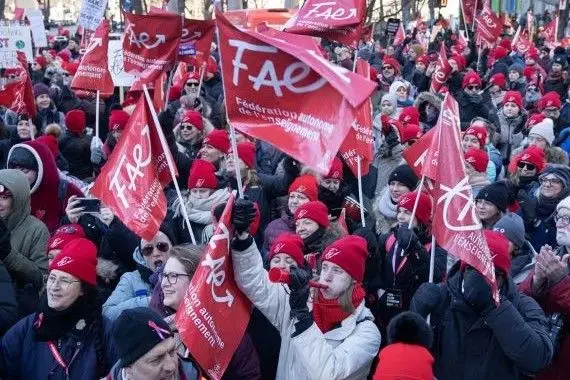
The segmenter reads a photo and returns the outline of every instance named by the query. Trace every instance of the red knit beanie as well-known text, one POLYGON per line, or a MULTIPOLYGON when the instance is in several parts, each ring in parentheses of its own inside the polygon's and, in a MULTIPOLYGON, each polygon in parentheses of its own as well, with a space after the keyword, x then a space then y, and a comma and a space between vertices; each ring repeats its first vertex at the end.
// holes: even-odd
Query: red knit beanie
MULTIPOLYGON (((431 200, 429 196, 423 192, 419 192, 419 198, 418 205, 416 211, 415 217, 418 221, 424 225, 429 225, 431 220, 432 206, 431 200)), ((413 212, 413 208, 415 203, 418 196, 418 192, 411 192, 402 196, 398 203, 398 208, 403 208, 409 211, 409 212, 413 212)))
POLYGON ((529 130, 534 126, 537 124, 542 122, 547 117, 543 114, 541 113, 537 113, 530 116, 525 124, 525 128, 529 130))
POLYGON ((525 149, 512 158, 509 164, 508 169, 509 173, 514 173, 517 171, 517 167, 520 162, 527 162, 532 164, 536 166, 537 170, 537 174, 542 172, 546 165, 545 152, 537 146, 530 146, 525 149))
POLYGON ((69 130, 75 134, 79 135, 83 133, 86 125, 86 118, 84 110, 75 109, 68 112, 65 116, 65 124, 68 130, 69 130))
POLYGON ((52 135, 44 135, 36 139, 36 141, 40 142, 47 146, 51 153, 55 160, 57 157, 59 153, 59 145, 58 141, 56 137, 52 135))
POLYGON ((341 160, 337 157, 336 156, 333 160, 331 167, 327 175, 322 177, 325 179, 332 179, 343 180, 343 165, 341 160))
POLYGON ((552 91, 547 93, 539 100, 539 109, 542 113, 546 108, 555 108, 559 109, 561 108, 561 104, 560 95, 556 92, 552 91))
POLYGON ((462 89, 464 89, 468 86, 477 86, 481 87, 482 85, 481 79, 479 75, 475 72, 473 71, 468 71, 463 78, 462 89))
POLYGON ((289 195, 292 192, 296 192, 304 194, 311 201, 316 201, 318 198, 318 186, 317 181, 315 177, 311 175, 303 175, 296 178, 290 186, 288 191, 289 195))
POLYGON ((358 282, 362 282, 364 274, 365 262, 368 255, 367 244, 365 239, 356 235, 347 235, 335 241, 324 250, 322 256, 322 261, 328 261, 339 266, 349 274, 352 278, 358 282))
POLYGON ((226 131, 216 129, 211 131, 206 137, 203 142, 204 145, 209 145, 223 153, 227 154, 230 148, 230 143, 228 135, 226 131))
POLYGON ((181 87, 177 85, 172 85, 168 94, 168 100, 171 101, 175 101, 179 99, 181 97, 182 93, 182 89, 181 87))
POLYGON ((419 125, 413 124, 406 124, 405 126, 403 125, 398 128, 399 138, 400 136, 400 142, 403 144, 412 140, 416 140, 420 138, 422 135, 422 131, 419 125))
POLYGON ((404 108, 403 109, 398 119, 398 120, 406 126, 406 124, 412 124, 419 125, 419 119, 420 117, 419 112, 417 108, 413 106, 409 106, 404 108))
POLYGON ((466 135, 470 135, 474 136, 479 140, 481 147, 485 147, 488 133, 486 128, 481 126, 471 126, 464 132, 464 136, 466 135))
POLYGON ((206 71, 209 74, 215 74, 218 72, 218 68, 217 64, 215 60, 212 56, 210 56, 207 64, 206 71))
POLYGON ((416 64, 419 63, 421 63, 425 65, 426 66, 428 66, 430 62, 429 61, 429 57, 427 55, 423 55, 417 58, 416 59, 416 64))
POLYGON ((296 210, 294 214, 294 218, 295 222, 301 219, 309 219, 317 223, 320 227, 327 228, 330 222, 328 216, 328 210, 327 206, 323 203, 319 201, 312 201, 302 205, 296 210))
POLYGON ((188 110, 183 114, 182 123, 186 123, 190 124, 195 127, 199 130, 202 131, 204 127, 203 126, 203 121, 201 113, 195 110, 190 109, 192 110, 188 110))
POLYGON ((194 71, 190 72, 187 72, 184 77, 183 84, 183 86, 188 82, 191 80, 194 81, 199 82, 200 78, 200 75, 198 71, 194 71))
POLYGON ((492 54, 495 59, 498 60, 503 58, 507 56, 509 52, 505 47, 501 46, 497 46, 496 48, 492 50, 492 54))
POLYGON ((478 172, 482 173, 486 172, 489 160, 487 152, 481 149, 469 148, 464 155, 466 161, 478 172))
POLYGON ((522 110, 523 108, 523 101, 521 93, 517 91, 507 91, 503 99, 503 104, 508 103, 512 103, 516 104, 518 108, 522 110))
POLYGON ((82 226, 78 224, 67 224, 69 225, 64 225, 57 229, 48 241, 48 251, 56 249, 62 249, 68 244, 72 241, 79 238, 85 238, 84 230, 82 226))
POLYGON ((532 47, 526 52, 525 57, 525 59, 531 59, 535 61, 538 61, 539 57, 539 52, 536 48, 532 47))
POLYGON ((498 86, 502 90, 506 89, 506 78, 504 74, 502 73, 497 73, 492 76, 489 80, 489 85, 493 86, 494 85, 498 86))
POLYGON ((396 76, 397 75, 399 75, 401 68, 399 63, 394 57, 390 56, 384 56, 383 61, 382 59, 382 64, 386 66, 391 66, 394 68, 396 76))
POLYGON ((251 169, 255 167, 256 147, 253 143, 246 141, 237 144, 237 148, 238 158, 242 160, 246 165, 247 167, 251 169))
POLYGON ((207 161, 200 159, 196 159, 192 164, 189 174, 188 181, 188 189, 201 188, 216 189, 218 182, 215 173, 216 170, 214 165, 207 161))
POLYGON ((109 129, 112 131, 123 131, 125 128, 130 117, 128 113, 122 110, 114 110, 110 112, 109 121, 109 129))
POLYGON ((295 261, 297 265, 302 265, 304 261, 304 252, 303 254, 304 244, 302 239, 299 235, 288 233, 282 233, 275 239, 270 249, 268 257, 270 261, 276 254, 283 253, 289 255, 295 261))
POLYGON ((466 65, 466 60, 463 55, 457 54, 450 56, 449 60, 451 60, 455 61, 458 67, 458 71, 462 71, 465 69, 466 65))
POLYGON ((501 233, 497 231, 488 230, 484 230, 484 235, 491 254, 493 258, 493 263, 495 268, 499 269, 508 275, 511 265, 511 261, 509 251, 509 242, 507 238, 501 233))
POLYGON ((55 270, 59 270, 74 276, 83 282, 96 286, 97 248, 94 243, 84 238, 78 238, 68 243, 54 259, 49 267, 49 271, 55 270))
POLYGON ((380 351, 379 358, 379 365, 374 375, 373 380, 434 380, 433 367, 434 359, 430 352, 425 347, 418 345, 402 343, 394 343, 387 346, 380 351))

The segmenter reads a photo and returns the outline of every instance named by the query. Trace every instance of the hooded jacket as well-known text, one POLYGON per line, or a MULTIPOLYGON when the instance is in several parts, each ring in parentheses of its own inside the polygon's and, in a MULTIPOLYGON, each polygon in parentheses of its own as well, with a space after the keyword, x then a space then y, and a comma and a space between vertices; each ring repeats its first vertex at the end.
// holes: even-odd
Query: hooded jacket
POLYGON ((424 132, 426 132, 433 127, 434 127, 437 121, 441 107, 442 100, 436 95, 428 91, 419 93, 415 101, 414 106, 418 109, 420 116, 420 126, 424 132), (434 119, 428 119, 428 116, 426 112, 426 106, 429 104, 437 109, 437 113, 434 119))
POLYGON ((295 330, 296 319, 291 317, 291 310, 289 304, 289 293, 283 285, 269 282, 267 272, 263 269, 261 256, 255 245, 251 245, 243 251, 232 250, 233 265, 236 282, 239 288, 279 331, 281 336, 281 343, 276 380, 294 379, 337 380, 344 379, 348 380, 365 379, 369 373, 372 362, 376 355, 380 346, 380 334, 374 323, 372 314, 364 305, 364 300, 349 317, 343 320, 340 326, 323 334, 314 322, 307 330, 295 337, 291 337, 295 330))
POLYGON ((449 273, 447 282, 440 284, 425 283, 418 290, 412 300, 410 310, 425 317, 431 313, 431 324, 434 331, 434 340, 433 349, 436 362, 434 367, 437 378, 441 380, 499 379, 503 380, 522 379, 522 373, 536 373, 548 365, 552 357, 553 349, 551 341, 547 333, 547 322, 543 311, 532 298, 519 293, 509 275, 505 281, 501 290, 500 304, 484 316, 474 311, 466 301, 462 292, 463 274, 460 270, 460 263, 456 263, 449 273))
POLYGON ((30 215, 30 189, 26 178, 20 170, 7 169, 0 171, 0 183, 11 192, 13 201, 11 213, 4 222, 10 234, 11 251, 3 261, 11 276, 14 283, 19 304, 22 314, 33 310, 40 290, 43 286, 43 278, 47 271, 48 263, 46 252, 49 233, 45 225, 35 217, 30 215))
POLYGON ((51 234, 60 226, 60 221, 65 214, 65 210, 69 198, 73 195, 80 197, 84 196, 80 189, 71 183, 64 181, 60 178, 54 158, 47 146, 36 140, 14 145, 9 151, 7 163, 9 168, 10 164, 10 158, 15 149, 26 149, 32 154, 36 161, 38 169, 37 176, 37 180, 31 186, 31 214, 44 222, 51 234))

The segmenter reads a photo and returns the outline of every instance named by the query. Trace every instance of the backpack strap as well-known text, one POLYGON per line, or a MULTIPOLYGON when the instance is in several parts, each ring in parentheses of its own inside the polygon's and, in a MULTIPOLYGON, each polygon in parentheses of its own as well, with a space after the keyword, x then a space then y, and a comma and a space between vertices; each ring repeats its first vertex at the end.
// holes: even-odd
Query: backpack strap
POLYGON ((385 246, 386 254, 388 254, 395 243, 396 241, 395 235, 392 232, 388 238, 385 243, 385 246))
POLYGON ((59 199, 62 203, 65 201, 67 193, 69 182, 65 179, 60 177, 58 192, 58 201, 59 199))

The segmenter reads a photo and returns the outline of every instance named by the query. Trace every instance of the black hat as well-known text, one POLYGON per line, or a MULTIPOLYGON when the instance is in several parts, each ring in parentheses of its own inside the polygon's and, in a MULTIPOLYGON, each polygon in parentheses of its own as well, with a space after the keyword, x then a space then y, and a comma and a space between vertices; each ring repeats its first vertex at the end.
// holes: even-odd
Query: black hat
POLYGON ((38 163, 34 155, 31 150, 26 148, 22 146, 16 146, 9 155, 8 166, 9 169, 21 168, 31 170, 38 171, 38 163))
POLYGON ((502 182, 497 182, 486 186, 480 190, 475 199, 478 200, 485 200, 493 204, 502 212, 506 212, 507 207, 508 203, 508 192, 506 187, 502 182))
POLYGON ((154 347, 173 335, 169 326, 156 312, 149 308, 143 307, 132 308, 123 311, 115 322, 112 333, 118 355, 123 367, 129 366, 150 351, 154 347))
POLYGON ((389 177, 388 184, 393 181, 397 181, 403 184, 407 187, 412 191, 417 187, 418 181, 417 177, 409 166, 404 164, 399 166, 393 170, 389 177))
POLYGON ((567 58, 565 54, 560 54, 562 55, 555 55, 553 58, 553 59, 552 63, 556 63, 561 65, 563 68, 564 70, 567 66, 568 62, 567 63, 567 58))

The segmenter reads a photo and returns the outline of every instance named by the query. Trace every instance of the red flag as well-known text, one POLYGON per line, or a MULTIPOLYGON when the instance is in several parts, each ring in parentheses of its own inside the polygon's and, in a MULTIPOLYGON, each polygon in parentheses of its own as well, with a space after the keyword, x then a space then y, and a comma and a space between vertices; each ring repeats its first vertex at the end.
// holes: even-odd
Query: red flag
POLYGON ((20 77, 10 81, 2 87, 0 85, 0 105, 4 106, 13 111, 19 114, 25 114, 33 118, 36 114, 36 107, 31 80, 27 68, 28 66, 26 57, 23 52, 17 52, 17 57, 18 65, 16 69, 20 71, 16 74, 20 77))
POLYGON ((544 28, 543 33, 545 40, 545 44, 553 48, 556 46, 555 44, 557 40, 558 21, 559 19, 557 15, 548 25, 544 28))
POLYGON ((163 72, 168 71, 173 65, 176 58, 182 31, 181 16, 174 14, 160 14, 138 15, 123 12, 126 24, 123 45, 124 71, 139 76, 140 84, 151 83, 163 72))
POLYGON ((236 196, 232 195, 227 202, 214 233, 202 257, 199 265, 185 294, 184 299, 176 314, 176 322, 181 338, 193 356, 211 379, 218 380, 222 377, 232 357, 242 338, 250 318, 251 304, 247 297, 241 293, 234 280, 233 267, 229 247, 233 232, 231 224, 231 212, 236 196))
MULTIPOLYGON (((371 100, 368 100, 360 107, 348 133, 339 150, 346 164, 350 168, 354 175, 357 175, 358 169, 357 157, 360 156, 361 162, 361 174, 365 175, 369 172, 369 167, 374 157, 373 149, 374 139, 372 132, 372 109, 371 100)), ((356 73, 366 78, 370 77, 370 63, 361 59, 357 59, 356 66, 356 73)))
POLYGON ((460 0, 461 8, 464 18, 466 25, 470 25, 474 22, 477 12, 481 11, 483 7, 484 0, 460 0))
POLYGON ((365 42, 371 41, 373 38, 374 28, 374 24, 369 24, 365 26, 364 26, 361 31, 361 40, 365 42))
POLYGON ((522 55, 523 55, 533 46, 532 42, 528 40, 528 38, 521 33, 522 29, 521 26, 519 26, 511 44, 513 50, 522 55))
POLYGON ((24 8, 16 7, 14 10, 14 19, 12 20, 20 21, 24 19, 25 11, 25 9, 24 8))
POLYGON ((492 257, 485 240, 482 229, 482 225, 476 215, 473 197, 466 172, 460 138, 459 105, 451 95, 447 94, 442 105, 439 118, 433 132, 422 137, 410 149, 426 138, 431 141, 427 153, 413 156, 408 153, 405 157, 410 166, 416 170, 421 167, 419 174, 429 179, 427 187, 434 203, 434 212, 432 230, 438 244, 448 252, 454 255, 460 260, 473 267, 483 274, 491 286, 494 299, 498 303, 498 291, 495 279, 492 257))
POLYGON ((432 76, 430 87, 430 91, 434 93, 438 93, 443 85, 445 84, 452 70, 452 69, 448 61, 445 49, 445 45, 442 43, 440 47, 440 53, 436 64, 436 68, 432 76))
POLYGON ((402 45, 404 43, 405 37, 406 37, 404 28, 402 22, 400 22, 395 36, 394 38, 393 45, 396 46, 402 45))
POLYGON ((257 31, 238 29, 231 24, 222 13, 216 10, 216 21, 218 26, 222 73, 226 99, 232 99, 226 103, 228 116, 233 126, 246 134, 273 144, 286 153, 322 173, 327 172, 356 115, 358 107, 367 100, 375 87, 375 83, 328 61, 319 52, 318 45, 313 38, 259 27, 257 31))
POLYGON ((108 61, 107 61, 109 37, 109 22, 104 18, 99 25, 90 41, 86 51, 72 80, 71 87, 73 88, 97 91, 98 89, 101 93, 112 94, 114 90, 114 86, 111 75, 108 69, 108 61))
POLYGON ((502 31, 503 26, 500 18, 490 9, 488 4, 486 3, 483 8, 480 14, 476 17, 476 21, 478 36, 483 42, 489 45, 495 44, 502 31))
POLYGON ((366 11, 366 0, 343 0, 337 1, 307 0, 302 7, 292 18, 288 20, 284 27, 285 32, 321 37, 340 42, 349 45, 354 45, 359 42, 362 34, 362 29, 366 11))
POLYGON ((151 240, 157 232, 166 215, 167 201, 162 189, 172 181, 169 170, 168 161, 173 162, 172 158, 168 159, 166 155, 171 155, 170 150, 164 151, 162 147, 156 125, 153 120, 150 107, 145 96, 141 96, 129 120, 120 140, 94 183, 92 193, 110 208, 128 228, 146 240, 151 240))

